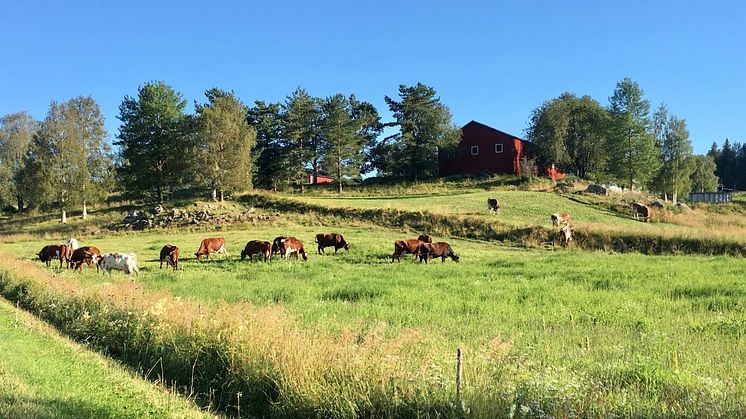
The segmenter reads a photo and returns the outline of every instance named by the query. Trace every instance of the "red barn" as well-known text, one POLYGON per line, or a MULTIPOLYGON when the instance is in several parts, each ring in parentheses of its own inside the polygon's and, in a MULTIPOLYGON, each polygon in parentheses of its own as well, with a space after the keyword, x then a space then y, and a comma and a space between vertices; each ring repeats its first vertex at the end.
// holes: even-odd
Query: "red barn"
POLYGON ((336 182, 336 178, 329 176, 321 174, 319 174, 316 178, 316 182, 314 182, 314 175, 311 171, 311 173, 308 173, 308 184, 318 184, 331 183, 336 182))
POLYGON ((475 121, 471 121, 461 128, 462 138, 458 146, 457 157, 449 160, 441 158, 440 171, 440 177, 456 175, 470 175, 477 176, 485 174, 509 174, 520 175, 522 158, 527 157, 531 144, 519 138, 475 121))

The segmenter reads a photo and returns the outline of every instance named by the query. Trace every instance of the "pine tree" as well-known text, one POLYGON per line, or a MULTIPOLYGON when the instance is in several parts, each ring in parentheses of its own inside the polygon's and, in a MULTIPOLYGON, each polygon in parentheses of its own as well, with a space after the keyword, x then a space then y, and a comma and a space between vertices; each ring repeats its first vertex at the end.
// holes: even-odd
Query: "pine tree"
POLYGON ((313 98, 303 88, 298 88, 287 99, 283 107, 284 136, 287 140, 288 174, 291 182, 300 184, 302 193, 304 189, 307 168, 311 166, 314 177, 314 184, 319 173, 319 163, 318 130, 320 118, 320 112, 317 99, 313 98))
POLYGON ((387 96, 385 100, 396 121, 387 126, 399 126, 399 133, 387 137, 373 148, 371 157, 372 165, 385 175, 403 176, 411 180, 430 178, 438 175, 439 149, 453 147, 460 140, 460 130, 452 125, 450 112, 446 106, 442 104, 434 88, 419 83, 414 86, 399 85, 399 102, 387 96))
POLYGON ((364 151, 380 131, 380 119, 373 105, 366 102, 359 102, 353 95, 349 99, 340 94, 324 99, 321 104, 322 116, 319 133, 322 140, 322 161, 328 172, 334 172, 338 180, 338 191, 342 192, 343 177, 360 177, 365 156, 364 151))
POLYGON ((655 139, 649 114, 650 106, 649 102, 643 98, 643 92, 637 83, 628 78, 617 83, 608 109, 610 116, 610 126, 607 149, 609 154, 610 172, 621 182, 626 182, 630 189, 636 183, 649 187, 660 166, 660 157, 655 144, 655 139))
POLYGON ((254 107, 249 108, 248 112, 247 121, 256 131, 257 136, 256 145, 253 152, 254 162, 253 182, 254 186, 269 189, 277 190, 279 180, 289 179, 286 142, 282 136, 283 130, 283 124, 280 103, 267 104, 262 101, 256 101, 254 107))
POLYGON ((147 83, 140 87, 136 98, 126 96, 119 107, 119 118, 122 122, 116 144, 120 146, 121 165, 118 170, 125 189, 138 195, 154 193, 159 203, 163 203, 165 193, 187 184, 194 182, 192 171, 195 164, 195 122, 184 114, 187 101, 170 86, 161 81, 147 83))

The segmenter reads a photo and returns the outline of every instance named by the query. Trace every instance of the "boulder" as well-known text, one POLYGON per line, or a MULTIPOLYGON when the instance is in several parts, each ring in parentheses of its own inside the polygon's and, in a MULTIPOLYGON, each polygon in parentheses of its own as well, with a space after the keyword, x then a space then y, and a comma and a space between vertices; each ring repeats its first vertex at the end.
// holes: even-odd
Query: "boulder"
POLYGON ((589 184, 586 190, 587 193, 591 193, 601 195, 607 195, 609 194, 608 189, 600 185, 594 184, 589 184))

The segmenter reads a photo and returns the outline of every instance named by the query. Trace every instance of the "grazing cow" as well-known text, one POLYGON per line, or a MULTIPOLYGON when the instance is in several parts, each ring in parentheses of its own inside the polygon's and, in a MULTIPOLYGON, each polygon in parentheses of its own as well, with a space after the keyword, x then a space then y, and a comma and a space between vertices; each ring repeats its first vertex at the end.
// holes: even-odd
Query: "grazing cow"
POLYGON ((572 220, 570 219, 569 215, 563 212, 561 212, 557 213, 551 214, 551 219, 553 227, 554 226, 559 226, 562 224, 568 225, 568 226, 572 224, 572 220))
POLYGON ((443 264, 448 256, 449 257, 456 262, 459 262, 459 257, 455 253, 447 242, 438 242, 434 243, 424 243, 420 244, 418 251, 420 262, 424 262, 427 263, 429 258, 434 257, 441 257, 443 264))
POLYGON ((225 240, 222 236, 217 238, 209 238, 202 240, 199 248, 195 255, 198 261, 205 255, 209 261, 211 252, 216 252, 228 257, 227 250, 225 244, 225 240))
MULTIPOLYGON (((82 268, 82 264, 85 263, 89 265, 87 266, 92 266, 100 255, 101 253, 99 249, 95 247, 91 246, 83 246, 73 251, 72 255, 69 261, 70 266, 75 271, 82 268)), ((98 271, 98 264, 97 269, 98 271)))
POLYGON ((294 237, 288 237, 280 241, 280 252, 283 258, 287 258, 293 256, 297 259, 298 258, 298 254, 302 255, 304 261, 308 261, 307 254, 301 241, 294 237))
POLYGON ((499 201, 495 198, 488 198, 487 201, 487 206, 489 211, 494 213, 495 212, 499 214, 500 206, 500 205, 499 201))
POLYGON ((338 249, 343 248, 347 251, 349 248, 349 244, 345 240, 341 234, 335 233, 326 234, 318 233, 315 238, 315 242, 318 243, 318 253, 320 254, 324 252, 324 248, 329 247, 335 247, 335 253, 337 253, 338 249))
POLYGON ((120 270, 129 275, 134 273, 139 276, 136 257, 134 254, 124 253, 106 253, 99 256, 94 256, 94 259, 97 259, 97 265, 103 270, 111 275, 111 270, 120 270))
POLYGON ((426 243, 432 243, 432 237, 426 234, 422 234, 418 237, 418 241, 419 240, 426 243))
POLYGON ((282 240, 286 239, 286 236, 278 236, 273 240, 271 250, 272 255, 276 254, 277 253, 281 253, 282 249, 281 245, 282 241, 282 240))
POLYGON ((176 245, 167 244, 160 250, 160 269, 162 269, 164 261, 169 265, 173 267, 173 271, 178 269, 178 263, 180 254, 179 249, 176 245))
POLYGON ((63 261, 67 262, 69 266, 68 250, 66 245, 48 245, 43 247, 37 255, 41 261, 45 263, 48 268, 52 260, 55 259, 60 259, 60 270, 62 267, 63 261))
POLYGON ((641 203, 637 202, 632 202, 631 206, 635 219, 638 219, 638 217, 642 216, 644 222, 649 222, 651 219, 651 209, 647 206, 641 203))
POLYGON ((253 240, 246 243, 245 249, 241 251, 241 259, 242 261, 248 256, 253 263, 253 255, 258 255, 263 256, 265 262, 271 260, 271 252, 272 244, 267 241, 257 240, 253 240))
POLYGON ((558 235, 560 244, 564 247, 567 247, 574 238, 575 237, 573 228, 568 225, 562 227, 559 231, 558 235))
POLYGON ((394 252, 392 256, 392 263, 396 258, 399 262, 401 255, 406 254, 414 254, 415 258, 419 255, 419 248, 421 244, 425 243, 424 241, 417 239, 409 239, 405 240, 398 240, 394 242, 394 252))
POLYGON ((73 252, 79 248, 79 244, 77 240, 76 239, 71 237, 66 242, 68 254, 67 256, 69 260, 73 252))

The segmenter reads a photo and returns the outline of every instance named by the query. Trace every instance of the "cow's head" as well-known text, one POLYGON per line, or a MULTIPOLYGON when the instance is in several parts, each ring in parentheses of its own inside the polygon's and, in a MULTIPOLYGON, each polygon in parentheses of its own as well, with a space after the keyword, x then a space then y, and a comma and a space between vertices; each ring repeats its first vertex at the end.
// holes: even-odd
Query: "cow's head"
POLYGON ((195 253, 196 258, 199 262, 201 260, 203 256, 207 255, 207 253, 205 252, 199 252, 199 251, 195 253))
POLYGON ((432 237, 426 234, 421 234, 417 239, 426 243, 432 243, 432 237))

